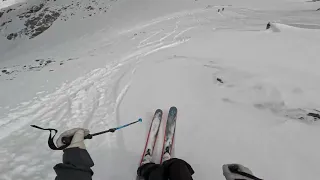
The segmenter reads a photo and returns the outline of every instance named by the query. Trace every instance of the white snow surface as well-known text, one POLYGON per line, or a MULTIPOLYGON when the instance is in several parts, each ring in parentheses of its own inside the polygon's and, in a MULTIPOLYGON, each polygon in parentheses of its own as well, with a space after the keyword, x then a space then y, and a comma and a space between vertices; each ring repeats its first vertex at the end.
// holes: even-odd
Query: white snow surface
MULTIPOLYGON (((0 75, 0 180, 54 179, 55 173, 52 168, 56 164, 61 162, 63 151, 51 151, 47 146, 48 132, 30 128, 31 124, 59 129, 60 133, 65 130, 76 127, 88 128, 92 133, 125 124, 141 117, 144 121, 111 134, 105 134, 86 141, 87 148, 95 163, 93 180, 115 180, 134 179, 154 111, 158 108, 163 109, 166 118, 170 106, 177 106, 178 112, 174 151, 175 157, 182 158, 191 164, 195 171, 194 179, 209 180, 223 180, 221 166, 226 163, 240 163, 250 168, 255 175, 264 179, 295 180, 313 180, 319 178, 320 147, 319 143, 320 131, 319 122, 314 118, 306 115, 310 112, 320 113, 320 70, 320 43, 319 12, 313 10, 320 4, 296 0, 277 0, 182 1, 118 0, 108 13, 83 20, 74 18, 66 22, 57 20, 51 28, 32 40, 7 41, 4 37, 0 37, 0 68, 12 73, 0 75), (35 59, 49 59, 55 60, 51 64, 37 71, 24 71, 18 68, 35 63, 35 59), (269 30, 264 30, 269 21, 273 22, 269 30), (224 12, 216 12, 224 6, 224 12), (63 66, 58 63, 64 61, 63 66)), ((155 156, 161 152, 162 138, 158 138, 155 156)), ((162 137, 164 128, 158 134, 162 137)))

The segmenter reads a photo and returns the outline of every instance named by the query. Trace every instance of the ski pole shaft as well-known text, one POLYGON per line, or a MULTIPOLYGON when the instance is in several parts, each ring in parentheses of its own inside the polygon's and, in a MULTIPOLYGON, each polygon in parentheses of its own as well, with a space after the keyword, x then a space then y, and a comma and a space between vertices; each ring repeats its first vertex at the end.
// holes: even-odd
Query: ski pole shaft
MULTIPOLYGON (((93 136, 95 136, 110 132, 112 132, 112 133, 116 131, 117 130, 121 129, 134 124, 138 122, 142 122, 142 121, 141 117, 139 120, 123 125, 118 127, 109 129, 105 131, 102 131, 97 133, 91 134, 89 134, 83 138, 86 139, 92 139, 93 136)), ((61 141, 66 145, 69 146, 71 143, 73 136, 69 136, 71 137, 62 137, 61 141)))
POLYGON ((113 132, 111 133, 115 132, 115 131, 123 128, 134 124, 138 122, 142 122, 142 121, 141 117, 139 120, 123 125, 118 127, 109 129, 110 130, 103 131, 96 133, 87 135, 85 138, 86 139, 90 139, 94 136, 95 136, 109 132, 113 132))
POLYGON ((116 128, 111 128, 111 129, 104 131, 103 131, 96 133, 92 134, 88 134, 88 135, 83 138, 85 139, 92 139, 93 136, 95 136, 110 132, 113 132, 111 133, 115 132, 116 128))
POLYGON ((133 122, 119 127, 115 128, 117 130, 121 129, 136 123, 138 122, 142 122, 142 121, 141 117, 139 120, 133 122))
MULTIPOLYGON (((264 180, 257 177, 254 176, 254 175, 246 173, 247 172, 242 172, 239 167, 238 165, 234 164, 232 165, 231 165, 228 167, 230 171, 230 172, 241 175, 245 177, 249 178, 253 180, 264 180)), ((237 180, 243 180, 241 179, 234 179, 237 180)))

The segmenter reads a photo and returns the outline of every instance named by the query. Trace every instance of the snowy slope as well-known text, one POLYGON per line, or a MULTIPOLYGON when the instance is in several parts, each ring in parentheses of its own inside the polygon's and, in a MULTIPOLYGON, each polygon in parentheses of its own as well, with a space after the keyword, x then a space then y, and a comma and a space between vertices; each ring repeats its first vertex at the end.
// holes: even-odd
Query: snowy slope
MULTIPOLYGON (((134 179, 151 118, 156 108, 163 108, 165 118, 171 105, 178 107, 178 115, 175 145, 175 156, 186 160, 193 166, 196 172, 194 179, 223 179, 221 168, 222 164, 235 162, 244 164, 252 169, 257 176, 266 179, 317 179, 320 174, 317 167, 319 160, 317 138, 319 134, 320 97, 319 70, 319 19, 314 7, 320 3, 309 3, 298 1, 180 1, 140 1, 116 1, 108 12, 81 20, 81 16, 66 21, 58 19, 49 29, 33 39, 9 41, 4 38, 0 39, 1 54, 0 65, 1 70, 0 107, 0 179, 52 179, 56 176, 51 167, 61 161, 62 151, 52 152, 46 145, 48 133, 30 128, 30 124, 56 128, 61 131, 75 127, 85 127, 95 132, 117 126, 140 118, 144 120, 143 124, 135 125, 112 134, 103 135, 86 142, 89 151, 95 163, 94 170, 94 179, 134 179), (269 21, 273 22, 270 29, 264 30, 269 21), (224 6, 224 11, 216 12, 224 6)), ((158 141, 156 153, 160 153, 162 141, 158 141)), ((159 161, 157 155, 154 160, 159 161)))

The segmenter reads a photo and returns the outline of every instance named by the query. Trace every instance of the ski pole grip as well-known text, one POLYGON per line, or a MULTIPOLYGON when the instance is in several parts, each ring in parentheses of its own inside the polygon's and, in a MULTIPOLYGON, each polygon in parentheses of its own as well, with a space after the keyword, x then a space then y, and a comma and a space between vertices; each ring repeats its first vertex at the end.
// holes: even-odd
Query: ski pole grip
POLYGON ((68 146, 70 145, 73 138, 73 136, 69 137, 62 137, 61 139, 62 143, 68 146))
MULTIPOLYGON (((73 138, 73 136, 69 136, 71 137, 62 137, 61 140, 63 143, 64 144, 68 146, 70 145, 73 138)), ((83 138, 85 139, 92 139, 92 135, 90 134, 88 134, 88 135, 83 138)))
POLYGON ((235 173, 237 173, 239 171, 239 167, 237 165, 233 164, 234 165, 229 165, 229 167, 228 167, 230 171, 230 172, 235 173))
MULTIPOLYGON (((238 165, 234 164, 232 165, 231 165, 227 168, 229 168, 230 172, 241 175, 245 177, 249 178, 253 180, 264 180, 259 178, 254 176, 254 175, 246 173, 247 172, 242 172, 239 167, 238 165)), ((246 180, 244 179, 234 179, 237 180, 246 180)))

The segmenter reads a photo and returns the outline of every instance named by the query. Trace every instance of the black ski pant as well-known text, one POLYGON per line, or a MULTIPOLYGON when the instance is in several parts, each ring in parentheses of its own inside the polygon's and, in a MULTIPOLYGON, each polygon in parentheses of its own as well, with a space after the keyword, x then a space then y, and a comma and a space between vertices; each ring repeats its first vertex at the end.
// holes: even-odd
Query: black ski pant
POLYGON ((137 173, 139 177, 143 177, 144 180, 169 180, 167 179, 174 180, 193 180, 192 175, 194 174, 194 170, 192 168, 188 163, 183 160, 175 158, 166 161, 162 163, 162 165, 157 164, 153 163, 149 163, 145 164, 138 168, 137 173))

